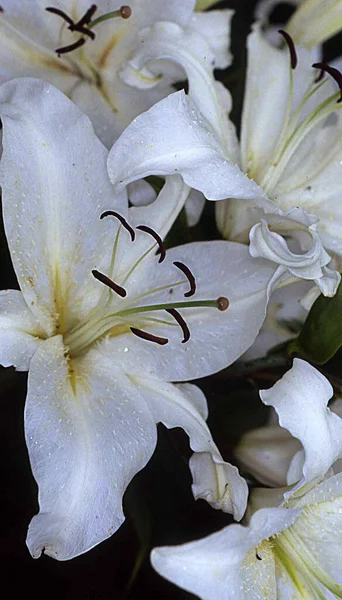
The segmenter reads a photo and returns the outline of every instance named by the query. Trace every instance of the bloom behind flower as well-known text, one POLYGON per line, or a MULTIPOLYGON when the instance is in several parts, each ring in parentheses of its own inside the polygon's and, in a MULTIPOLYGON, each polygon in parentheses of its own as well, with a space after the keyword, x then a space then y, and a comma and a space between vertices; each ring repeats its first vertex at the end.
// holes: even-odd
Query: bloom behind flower
POLYGON ((120 5, 114 0, 98 0, 95 5, 88 0, 31 0, 27 3, 20 0, 4 0, 0 17, 1 46, 0 51, 0 82, 21 76, 32 76, 41 78, 53 84, 70 97, 92 120, 96 133, 109 148, 124 128, 133 118, 172 92, 174 82, 191 76, 190 93, 210 95, 210 88, 216 86, 212 70, 230 65, 229 41, 231 10, 213 11, 209 14, 203 13, 194 13, 194 0, 133 0, 129 3, 128 12, 120 12, 129 18, 122 18, 118 9, 120 5), (163 44, 173 47, 174 52, 163 61, 159 60, 160 46, 155 43, 149 44, 150 56, 142 70, 130 68, 130 76, 124 74, 128 68, 128 62, 133 59, 148 38, 153 36, 154 26, 159 30, 163 44))
MULTIPOLYGON (((189 190, 179 175, 169 177, 156 202, 152 206, 128 209, 125 185, 111 172, 114 188, 107 177, 107 152, 94 133, 89 119, 57 89, 33 78, 6 82, 0 89, 0 109, 3 126, 3 152, 0 171, 6 236, 21 291, 7 290, 0 293, 1 364, 29 371, 25 421, 26 438, 33 473, 38 483, 40 512, 31 522, 27 542, 33 556, 38 557, 42 550, 61 561, 83 553, 110 535, 123 523, 122 496, 131 478, 148 462, 156 443, 156 423, 162 421, 168 427, 183 426, 198 457, 191 465, 194 473, 194 494, 241 518, 246 507, 247 487, 235 468, 223 462, 205 423, 207 411, 204 395, 193 385, 170 384, 204 376, 228 365, 251 345, 264 319, 273 267, 267 261, 251 258, 245 245, 227 242, 195 243, 165 251, 162 241, 183 206, 189 190), (207 465, 202 476, 197 469, 199 462, 207 465)), ((125 131, 124 151, 112 149, 122 167, 127 159, 146 171, 146 160, 137 134, 152 122, 147 112, 125 131)), ((154 123, 154 135, 162 137, 163 121, 154 123)), ((167 104, 179 101, 176 94, 167 104)))
POLYGON ((342 420, 326 408, 332 389, 328 381, 317 371, 304 361, 296 360, 292 369, 270 389, 261 393, 264 402, 275 406, 281 423, 302 441, 305 450, 298 454, 288 472, 288 478, 297 483, 294 487, 283 490, 257 489, 257 499, 252 498, 253 514, 247 527, 232 525, 201 540, 180 546, 157 548, 151 553, 152 564, 160 574, 198 596, 203 600, 246 600, 261 598, 285 600, 289 598, 322 600, 326 598, 342 598, 341 552, 342 514, 342 474, 324 478, 331 465, 342 454, 342 420), (254 512, 255 506, 262 507, 254 512))

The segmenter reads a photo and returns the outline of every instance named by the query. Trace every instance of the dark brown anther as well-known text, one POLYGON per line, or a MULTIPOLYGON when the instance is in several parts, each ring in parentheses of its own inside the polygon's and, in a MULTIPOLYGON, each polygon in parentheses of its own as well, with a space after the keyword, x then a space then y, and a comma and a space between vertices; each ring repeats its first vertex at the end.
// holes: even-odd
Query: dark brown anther
POLYGON ((123 19, 127 19, 131 16, 132 12, 130 6, 124 5, 120 7, 120 12, 121 16, 123 19))
MULTIPOLYGON (((325 73, 323 69, 320 69, 320 70, 317 77, 315 78, 314 83, 319 83, 324 77, 325 73)), ((326 52, 323 46, 321 53, 321 57, 322 57, 320 62, 322 63, 326 63, 326 52)))
POLYGON ((2 6, 0 6, 0 13, 4 13, 4 10, 2 6))
POLYGON ((67 46, 56 49, 56 53, 59 55, 74 51, 75 50, 79 48, 85 44, 85 39, 83 38, 81 38, 76 42, 67 46))
POLYGON ((225 297, 219 297, 217 300, 217 308, 221 311, 226 311, 229 306, 229 300, 225 297))
POLYGON ((69 25, 73 27, 74 25, 74 21, 63 11, 59 9, 52 7, 47 7, 45 10, 53 14, 55 14, 59 16, 66 21, 69 25))
POLYGON ((128 294, 127 293, 125 289, 114 282, 108 277, 100 272, 96 270, 92 270, 92 273, 95 278, 96 279, 117 293, 119 296, 124 297, 128 294))
POLYGON ((157 243, 159 247, 160 252, 160 256, 158 262, 161 263, 165 259, 166 255, 166 250, 163 242, 160 236, 151 228, 147 226, 141 225, 140 225, 135 228, 149 234, 154 238, 157 243))
POLYGON ((168 343, 168 339, 166 338, 161 337, 153 335, 149 333, 133 327, 130 327, 131 332, 138 337, 142 339, 156 343, 160 345, 164 345, 168 343))
POLYGON ((257 560, 261 561, 262 559, 257 552, 256 555, 257 560))
POLYGON ((107 210, 101 214, 100 219, 102 219, 108 216, 113 216, 117 218, 126 230, 130 233, 132 243, 135 239, 135 233, 134 229, 130 226, 123 216, 116 212, 111 210, 107 210))
POLYGON ((183 272, 187 278, 189 282, 190 286, 190 290, 183 295, 186 297, 190 297, 195 294, 196 290, 196 283, 195 278, 190 270, 184 263, 177 261, 173 262, 173 264, 183 272))
POLYGON ((327 73, 335 80, 339 87, 340 93, 340 97, 337 101, 338 103, 342 102, 342 75, 340 71, 334 67, 331 66, 326 63, 321 62, 319 63, 315 63, 311 66, 314 68, 320 69, 325 72, 327 73))
POLYGON ((291 67, 293 70, 296 68, 298 61, 295 45, 291 36, 287 32, 283 30, 279 30, 278 32, 282 35, 284 39, 287 44, 290 54, 291 67))
POLYGON ((183 343, 187 342, 190 338, 190 331, 185 321, 181 315, 176 309, 172 308, 170 309, 165 309, 167 313, 169 313, 176 321, 180 326, 183 332, 184 338, 181 343, 183 343))
POLYGON ((82 18, 75 24, 78 27, 83 27, 91 22, 92 18, 97 10, 97 7, 94 3, 86 12, 82 18))

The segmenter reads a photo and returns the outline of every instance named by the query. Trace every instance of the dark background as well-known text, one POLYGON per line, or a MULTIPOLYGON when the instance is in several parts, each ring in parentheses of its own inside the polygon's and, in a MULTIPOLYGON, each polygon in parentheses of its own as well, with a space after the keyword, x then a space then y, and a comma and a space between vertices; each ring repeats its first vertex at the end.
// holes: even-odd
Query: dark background
MULTIPOLYGON (((188 466, 190 453, 186 435, 180 429, 169 431, 159 425, 159 442, 153 457, 145 469, 134 478, 124 497, 126 521, 115 535, 86 554, 67 562, 59 562, 43 555, 38 561, 32 559, 25 545, 26 532, 29 521, 38 510, 36 485, 31 473, 24 437, 23 414, 26 391, 27 374, 15 373, 13 369, 1 369, 0 374, 0 450, 1 506, 0 549, 1 585, 3 592, 8 588, 11 599, 24 593, 39 600, 43 598, 72 600, 137 599, 141 597, 186 600, 194 597, 164 580, 153 571, 149 563, 149 551, 154 546, 179 543, 202 537, 230 523, 231 517, 212 509, 203 501, 194 501, 191 492, 191 478, 188 466)), ((226 460, 232 460, 232 448, 243 432, 264 422, 266 409, 258 399, 258 388, 271 386, 274 373, 261 372, 240 378, 229 370, 197 382, 206 393, 210 410, 209 424, 214 438, 226 460)), ((218 77, 225 82, 233 94, 234 102, 233 119, 238 126, 244 83, 245 61, 245 39, 249 31, 255 4, 254 0, 233 0, 217 3, 218 8, 234 8, 236 12, 233 22, 232 47, 235 63, 225 72, 218 72, 218 77)), ((212 203, 207 203, 205 214, 199 226, 189 232, 180 218, 169 238, 169 244, 185 242, 197 239, 214 239, 219 237, 214 224, 212 203)), ((2 277, 0 289, 17 287, 3 232, 0 232, 1 269, 2 277)), ((292 11, 284 4, 277 10, 275 21, 286 20, 292 11)), ((334 55, 340 40, 336 39, 327 43, 328 57, 334 55)))

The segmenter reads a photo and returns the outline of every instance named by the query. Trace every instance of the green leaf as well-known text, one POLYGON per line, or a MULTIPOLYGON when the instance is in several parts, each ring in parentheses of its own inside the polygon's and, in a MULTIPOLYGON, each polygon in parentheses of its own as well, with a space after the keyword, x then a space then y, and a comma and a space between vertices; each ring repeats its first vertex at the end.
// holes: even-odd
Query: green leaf
POLYGON ((315 302, 311 309, 300 334, 297 338, 289 343, 288 351, 291 355, 295 354, 316 364, 324 364, 332 358, 342 345, 342 285, 340 284, 336 294, 333 298, 328 298, 321 295, 315 302))

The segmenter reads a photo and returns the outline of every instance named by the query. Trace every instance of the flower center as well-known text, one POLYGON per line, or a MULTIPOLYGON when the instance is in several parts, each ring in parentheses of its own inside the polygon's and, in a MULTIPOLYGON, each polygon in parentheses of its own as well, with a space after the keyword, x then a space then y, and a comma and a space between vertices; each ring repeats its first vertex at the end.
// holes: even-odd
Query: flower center
MULTIPOLYGON (((277 561, 286 571, 300 594, 300 597, 310 600, 314 598, 325 600, 326 596, 323 592, 320 584, 330 591, 337 598, 342 598, 342 588, 321 566, 301 537, 296 530, 296 521, 294 524, 274 537, 274 553, 277 561)), ((310 511, 310 507, 304 508, 299 518, 305 517, 310 511)))
MULTIPOLYGON (((190 330, 183 316, 179 313, 179 309, 214 308, 224 312, 229 306, 229 300, 223 296, 215 299, 193 300, 176 300, 171 302, 151 303, 141 303, 150 296, 168 289, 170 297, 179 286, 188 283, 189 289, 182 294, 186 299, 195 295, 197 286, 195 278, 188 266, 179 261, 174 261, 175 272, 181 273, 183 277, 151 289, 146 292, 129 297, 125 285, 129 278, 149 252, 157 245, 159 249, 158 264, 162 263, 166 256, 166 251, 160 236, 150 227, 143 225, 138 225, 135 229, 151 236, 155 242, 133 265, 120 283, 116 283, 111 277, 113 270, 121 228, 119 228, 115 239, 109 275, 93 270, 91 275, 106 287, 97 305, 90 313, 87 320, 78 324, 65 334, 64 343, 70 357, 74 357, 84 352, 97 341, 106 336, 113 337, 125 334, 132 334, 146 341, 155 343, 162 346, 169 342, 168 338, 150 333, 146 328, 165 327, 179 327, 183 335, 182 343, 187 343, 191 336, 190 330), (119 303, 114 302, 117 295, 121 299, 119 303)), ((136 232, 121 215, 113 211, 106 211, 101 217, 113 216, 119 220, 122 226, 129 234, 133 243, 136 237, 136 232)))
POLYGON ((94 40, 96 36, 92 29, 99 24, 113 18, 120 17, 127 20, 131 15, 131 8, 126 5, 121 6, 118 10, 107 13, 93 20, 94 15, 97 10, 97 7, 94 3, 76 23, 66 12, 54 7, 46 7, 47 11, 60 17, 68 24, 68 30, 81 34, 77 41, 71 44, 56 49, 56 52, 59 56, 76 50, 85 44, 87 40, 94 40))
MULTIPOLYGON (((311 81, 302 98, 297 108, 293 108, 294 88, 294 71, 298 62, 294 44, 288 33, 280 31, 288 45, 290 58, 289 81, 289 89, 287 107, 278 141, 275 145, 268 162, 262 170, 258 171, 257 165, 253 166, 253 160, 247 167, 248 175, 256 181, 270 198, 276 199, 277 193, 276 188, 281 179, 285 179, 284 174, 291 158, 308 135, 318 124, 341 108, 342 92, 342 76, 338 70, 323 63, 314 63, 313 67, 320 70, 319 76, 311 81), (307 116, 303 116, 303 112, 307 109, 308 103, 313 97, 318 95, 319 90, 326 84, 327 79, 322 79, 325 72, 331 75, 338 84, 341 92, 333 94, 317 104, 314 109, 310 111, 307 116)), ((296 187, 306 182, 296 182, 296 187)), ((287 188, 284 193, 291 191, 287 188)))

